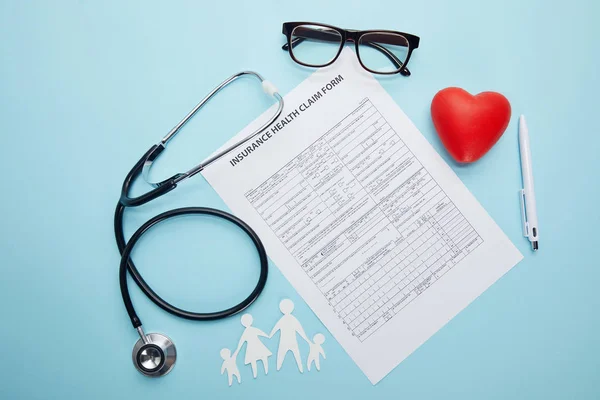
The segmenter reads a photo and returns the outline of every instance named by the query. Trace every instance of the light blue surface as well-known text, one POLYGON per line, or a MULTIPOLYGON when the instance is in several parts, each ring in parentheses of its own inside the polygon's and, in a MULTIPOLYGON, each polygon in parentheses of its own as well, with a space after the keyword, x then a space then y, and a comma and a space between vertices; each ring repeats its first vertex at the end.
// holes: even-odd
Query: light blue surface
MULTIPOLYGON (((78 1, 46 2, 2 1, 0 7, 0 104, 1 232, 0 325, 0 399, 200 399, 233 398, 248 399, 385 398, 408 399, 588 399, 600 397, 599 228, 600 171, 598 122, 600 8, 597 1, 367 1, 309 2, 162 2, 78 1), (495 90, 507 95, 514 112, 507 132, 490 153, 474 166, 451 166, 525 256, 524 260, 378 384, 373 386, 327 331, 322 372, 299 374, 289 357, 280 372, 273 371, 252 381, 249 367, 240 365, 243 383, 229 388, 220 373, 220 347, 233 347, 242 330, 238 318, 198 324, 166 315, 133 289, 134 301, 147 330, 165 332, 175 340, 181 355, 173 373, 161 380, 147 380, 134 370, 129 356, 136 337, 123 308, 117 284, 118 256, 112 233, 113 211, 124 175, 143 152, 167 132, 213 86, 239 69, 257 69, 286 93, 311 73, 295 65, 282 50, 281 23, 290 20, 320 21, 348 28, 388 28, 419 34, 422 46, 412 54, 410 78, 382 79, 382 84, 447 161, 430 121, 429 104, 436 91, 448 86, 460 86, 472 92, 495 90), (519 113, 525 113, 530 127, 541 237, 539 254, 532 254, 521 232, 517 191, 520 187, 516 122, 519 113)), ((224 306, 242 297, 257 277, 254 255, 245 238, 219 224, 186 219, 164 226, 144 239, 134 257, 150 283, 169 300, 188 308, 204 310, 224 306), (240 248, 234 254, 228 250, 231 242, 240 248)), ((259 89, 247 82, 229 90, 194 120, 157 166, 156 177, 184 169, 210 153, 268 106, 259 89)), ((265 292, 250 310, 258 327, 268 331, 280 315, 276 304, 286 296, 296 301, 296 314, 311 335, 325 328, 273 265, 265 292)), ((225 206, 200 175, 165 198, 126 215, 127 233, 163 209, 186 205, 225 206)))

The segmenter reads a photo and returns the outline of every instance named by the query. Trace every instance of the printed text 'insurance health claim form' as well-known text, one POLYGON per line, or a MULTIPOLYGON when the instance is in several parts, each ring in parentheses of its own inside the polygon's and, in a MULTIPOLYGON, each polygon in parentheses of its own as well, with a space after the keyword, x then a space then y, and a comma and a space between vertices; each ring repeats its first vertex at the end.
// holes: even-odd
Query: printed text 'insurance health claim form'
MULTIPOLYGON (((333 66, 316 72, 287 95, 281 119, 260 135, 203 171, 204 176, 235 214, 247 222, 260 236, 270 257, 374 385, 519 261, 523 257, 459 179, 376 80, 360 67, 353 52, 347 48, 333 66)), ((266 112, 232 140, 246 136, 267 116, 266 112)))

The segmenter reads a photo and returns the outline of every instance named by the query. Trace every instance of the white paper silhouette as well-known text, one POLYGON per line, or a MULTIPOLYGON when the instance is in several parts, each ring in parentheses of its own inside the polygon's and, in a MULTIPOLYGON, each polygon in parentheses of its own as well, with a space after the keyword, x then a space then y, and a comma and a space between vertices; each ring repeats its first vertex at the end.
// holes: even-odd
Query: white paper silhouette
POLYGON ((246 343, 245 364, 251 364, 254 379, 257 377, 257 361, 261 359, 266 375, 268 372, 268 357, 272 355, 271 351, 260 341, 260 336, 269 337, 265 332, 255 327, 251 326, 253 322, 253 317, 249 314, 244 314, 241 318, 241 322, 245 329, 240 339, 236 352, 239 352, 245 342, 246 343))
POLYGON ((309 343, 309 353, 307 361, 307 368, 310 372, 312 361, 315 364, 317 371, 320 371, 320 355, 322 355, 323 359, 326 359, 325 353, 321 345, 325 342, 325 336, 319 333, 313 337, 313 343, 309 343))
POLYGON ((241 324, 245 327, 233 356, 228 348, 224 348, 219 352, 223 360, 221 371, 222 376, 227 370, 229 386, 232 386, 234 376, 241 384, 241 378, 236 359, 244 344, 246 344, 244 364, 251 364, 253 377, 257 378, 257 361, 262 361, 265 374, 268 374, 268 361, 272 353, 261 340, 260 337, 272 338, 279 330, 280 334, 277 356, 277 369, 279 371, 287 354, 290 350, 296 361, 299 371, 303 374, 303 366, 297 339, 298 334, 309 344, 309 353, 307 361, 307 367, 310 372, 313 362, 318 372, 320 369, 320 357, 326 358, 322 345, 325 341, 324 335, 320 333, 315 334, 312 343, 307 337, 299 321, 291 314, 294 309, 294 303, 289 299, 285 299, 280 302, 279 308, 283 315, 277 323, 269 335, 260 329, 253 326, 253 318, 251 314, 244 314, 241 318, 241 324))
POLYGON ((241 379, 239 370, 237 366, 236 359, 238 353, 237 351, 231 356, 231 351, 227 348, 223 348, 220 352, 221 357, 224 361, 221 368, 221 374, 222 376, 226 370, 228 375, 228 382, 231 387, 233 380, 233 376, 236 376, 238 383, 241 383, 241 379))
POLYGON ((285 299, 280 302, 280 311, 284 314, 277 323, 271 332, 269 337, 273 337, 276 332, 280 330, 280 338, 277 356, 277 370, 280 370, 282 364, 287 353, 291 351, 296 361, 298 368, 301 373, 303 372, 303 368, 298 345, 296 334, 298 334, 310 344, 299 321, 291 314, 294 308, 293 302, 289 299, 285 299))

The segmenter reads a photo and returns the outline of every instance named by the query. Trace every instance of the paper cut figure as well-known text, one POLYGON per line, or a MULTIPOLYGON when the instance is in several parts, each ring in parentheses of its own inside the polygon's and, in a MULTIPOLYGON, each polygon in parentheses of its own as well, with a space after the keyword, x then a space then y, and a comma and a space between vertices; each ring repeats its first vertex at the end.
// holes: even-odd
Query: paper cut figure
POLYGON ((307 362, 307 368, 309 372, 311 368, 311 363, 314 361, 317 371, 320 371, 320 355, 322 355, 323 359, 326 359, 325 353, 321 345, 325 342, 325 336, 319 333, 313 337, 313 343, 309 343, 310 348, 308 357, 307 362))
POLYGON ((244 344, 246 344, 244 365, 251 364, 253 376, 257 378, 257 361, 262 361, 265 374, 268 374, 268 359, 273 353, 261 342, 260 336, 271 338, 279 331, 280 335, 277 356, 277 371, 280 369, 288 352, 291 351, 297 364, 299 372, 303 374, 303 366, 298 343, 297 334, 309 344, 309 352, 307 360, 307 368, 309 372, 313 363, 316 369, 320 372, 320 358, 326 359, 325 351, 322 346, 325 341, 325 336, 320 333, 314 335, 312 342, 308 339, 301 324, 292 313, 294 309, 294 303, 289 299, 285 299, 280 302, 279 307, 283 315, 276 324, 269 335, 260 329, 253 326, 253 318, 251 314, 244 314, 241 318, 241 323, 245 328, 241 336, 237 347, 232 356, 229 348, 224 348, 219 352, 223 360, 221 371, 222 376, 227 370, 229 386, 232 386, 234 376, 240 384, 241 378, 236 359, 244 344))
POLYGON ((239 352, 245 342, 247 343, 245 357, 245 364, 251 364, 253 375, 255 379, 257 376, 257 361, 261 360, 266 375, 268 372, 268 357, 272 355, 271 351, 260 341, 260 336, 269 337, 265 332, 255 327, 251 326, 253 322, 253 317, 249 314, 244 314, 241 318, 241 324, 246 328, 242 334, 236 352, 239 352))
POLYGON ((236 376, 238 383, 241 383, 240 373, 236 363, 236 359, 238 352, 234 352, 232 357, 231 352, 228 348, 223 348, 220 352, 221 357, 224 361, 221 368, 221 374, 222 376, 226 370, 228 375, 228 380, 229 386, 232 386, 233 376, 236 376))
POLYGON ((287 353, 291 351, 296 361, 298 368, 301 373, 303 372, 303 368, 298 345, 296 334, 298 334, 310 344, 299 321, 291 314, 294 309, 294 303, 289 299, 285 299, 280 302, 280 311, 284 314, 277 323, 271 332, 269 337, 273 337, 276 332, 280 330, 280 337, 277 355, 277 370, 280 370, 282 364, 287 353))

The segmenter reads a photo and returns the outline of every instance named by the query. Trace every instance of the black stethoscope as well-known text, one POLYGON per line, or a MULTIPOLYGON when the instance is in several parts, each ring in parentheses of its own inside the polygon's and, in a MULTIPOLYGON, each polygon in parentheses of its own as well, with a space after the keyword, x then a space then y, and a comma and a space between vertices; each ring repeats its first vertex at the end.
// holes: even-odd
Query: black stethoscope
POLYGON ((154 145, 144 154, 127 175, 123 183, 120 199, 115 211, 114 222, 115 235, 121 258, 119 276, 121 293, 125 307, 132 323, 140 337, 134 346, 132 356, 135 367, 143 374, 150 377, 157 377, 165 375, 173 368, 176 360, 176 349, 171 339, 160 333, 144 333, 141 322, 136 313, 129 293, 127 281, 127 272, 145 295, 163 310, 179 317, 191 320, 203 321, 220 319, 239 313, 255 301, 265 287, 268 271, 268 262, 265 248, 256 233, 243 221, 231 214, 217 209, 201 207, 192 207, 173 209, 155 216, 142 225, 126 243, 123 230, 123 217, 126 207, 133 207, 145 204, 173 190, 178 183, 201 172, 204 168, 262 132, 279 117, 283 109, 283 99, 275 87, 256 72, 244 71, 230 77, 214 89, 191 110, 158 144, 154 145), (161 222, 173 217, 198 214, 212 216, 226 220, 237 226, 249 236, 254 244, 259 255, 261 272, 256 286, 247 298, 235 306, 221 311, 208 313, 196 313, 177 308, 163 299, 147 284, 130 258, 132 250, 140 238, 150 229, 161 222), (132 183, 141 173, 148 182, 148 173, 152 164, 163 151, 166 145, 203 105, 226 86, 243 76, 253 77, 259 80, 264 91, 278 101, 278 108, 270 119, 248 136, 210 157, 187 172, 177 174, 159 183, 150 183, 154 189, 138 197, 129 197, 129 190, 132 183))

